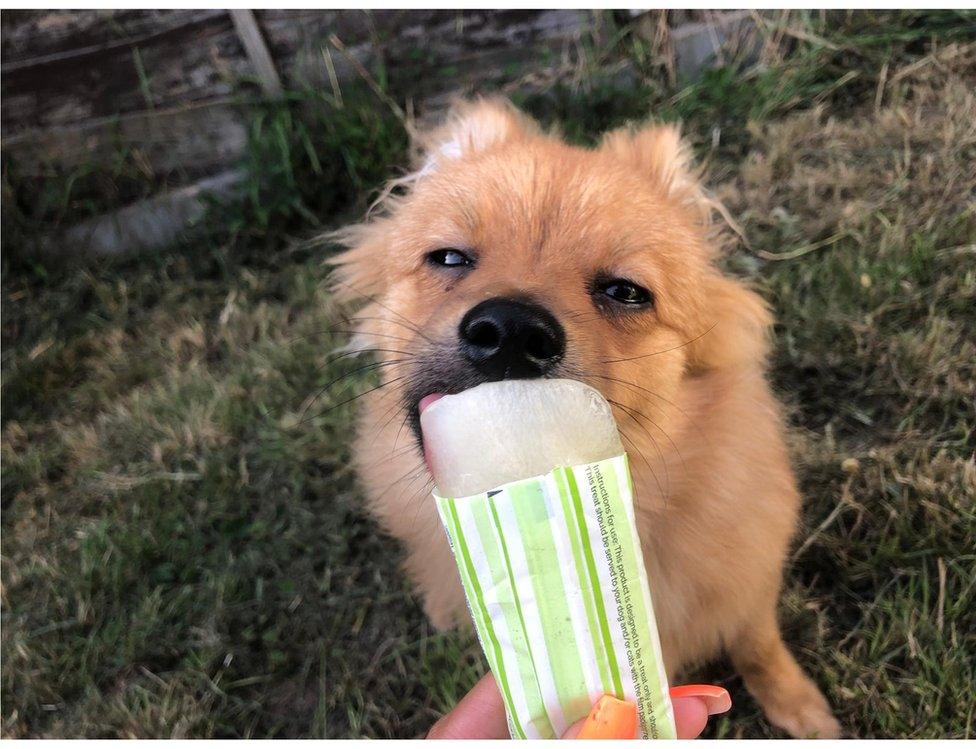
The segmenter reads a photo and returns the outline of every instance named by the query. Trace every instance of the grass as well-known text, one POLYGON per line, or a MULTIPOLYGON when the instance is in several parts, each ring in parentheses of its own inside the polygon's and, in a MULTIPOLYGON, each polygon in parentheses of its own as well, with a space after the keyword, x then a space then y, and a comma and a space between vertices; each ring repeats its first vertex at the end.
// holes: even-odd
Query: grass
MULTIPOLYGON (((2 426, 2 723, 5 736, 419 736, 485 669, 471 634, 432 632, 397 569, 398 551, 364 513, 347 458, 355 395, 369 382, 364 374, 327 389, 308 416, 309 396, 358 365, 329 355, 345 338, 334 316, 320 250, 294 240, 363 210, 368 193, 405 161, 405 137, 398 121, 365 98, 297 94, 285 105, 260 111, 251 126, 251 178, 241 199, 214 206, 203 239, 158 255, 58 270, 12 248, 5 215, 2 426)), ((732 65, 670 88, 651 64, 641 63, 630 83, 596 69, 582 83, 519 96, 584 143, 604 128, 649 113, 680 120, 709 167, 710 181, 750 240, 729 253, 729 269, 753 278, 778 313, 772 380, 791 410, 793 454, 807 502, 783 600, 782 617, 790 642, 853 735, 882 737, 973 737, 976 708, 976 479, 974 426, 976 294, 976 172, 974 19, 970 14, 791 16, 785 40, 757 66, 732 65)), ((712 736, 775 736, 726 663, 693 676, 722 683, 733 691, 734 710, 709 729, 712 736)), ((616 36, 618 58, 648 60, 639 39, 616 36)), ((4 211, 22 193, 16 180, 4 184, 4 211)))

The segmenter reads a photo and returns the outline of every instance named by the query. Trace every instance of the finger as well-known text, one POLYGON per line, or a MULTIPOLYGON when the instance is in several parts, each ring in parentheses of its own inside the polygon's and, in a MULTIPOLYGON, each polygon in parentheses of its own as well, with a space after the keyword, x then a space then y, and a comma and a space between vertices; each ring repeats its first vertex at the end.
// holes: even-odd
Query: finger
POLYGON ((567 731, 562 735, 561 739, 575 739, 589 716, 584 716, 571 725, 567 731))
POLYGON ((719 686, 706 684, 693 684, 671 687, 669 692, 671 698, 696 697, 705 700, 709 715, 713 715, 726 712, 731 708, 731 698, 727 690, 719 686))
POLYGON ((695 738, 703 731, 709 716, 725 712, 731 708, 731 699, 729 693, 723 688, 713 685, 696 684, 673 687, 669 690, 671 698, 678 738, 695 738))
MULTIPOLYGON (((676 728, 677 738, 682 739, 692 739, 698 737, 705 728, 709 716, 707 704, 703 699, 696 697, 673 698, 672 703, 676 728)), ((589 716, 577 720, 563 735, 563 739, 576 739, 589 716)))
MULTIPOLYGON (((672 700, 672 704, 676 728, 677 738, 682 739, 690 739, 697 738, 705 728, 709 716, 706 703, 703 699, 695 697, 686 697, 672 700)), ((576 739, 588 717, 584 717, 574 723, 561 738, 565 739, 576 739)))
POLYGON ((427 735, 427 739, 509 739, 509 733, 503 700, 492 674, 488 672, 475 686, 451 711, 436 722, 427 735))
POLYGON ((672 699, 672 705, 678 739, 689 739, 698 737, 705 728, 709 716, 707 704, 704 699, 697 697, 683 697, 672 699))
MULTIPOLYGON (((731 700, 726 690, 712 685, 689 685, 670 689, 677 736, 682 739, 696 738, 704 730, 709 716, 727 711, 731 706, 731 700)), ((624 706, 631 705, 606 695, 596 703, 588 716, 577 721, 563 734, 562 739, 585 738, 622 738, 606 724, 601 728, 600 711, 601 705, 606 708, 605 702, 612 700, 615 706, 624 706)), ((636 715, 635 713, 633 730, 628 729, 628 733, 634 733, 636 729, 636 715)), ((605 719, 601 723, 608 723, 605 719)))

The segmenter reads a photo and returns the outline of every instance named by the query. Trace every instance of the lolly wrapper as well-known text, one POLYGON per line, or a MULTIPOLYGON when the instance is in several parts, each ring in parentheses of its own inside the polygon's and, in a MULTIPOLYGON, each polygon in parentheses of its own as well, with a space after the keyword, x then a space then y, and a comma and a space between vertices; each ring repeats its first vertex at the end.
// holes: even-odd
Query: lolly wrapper
POLYGON ((576 721, 586 716, 602 694, 610 694, 637 704, 641 738, 676 738, 676 734, 650 594, 634 516, 632 486, 626 453, 605 460, 555 469, 543 475, 508 483, 494 490, 460 498, 434 497, 449 537, 478 637, 502 693, 512 738, 558 738, 576 721))

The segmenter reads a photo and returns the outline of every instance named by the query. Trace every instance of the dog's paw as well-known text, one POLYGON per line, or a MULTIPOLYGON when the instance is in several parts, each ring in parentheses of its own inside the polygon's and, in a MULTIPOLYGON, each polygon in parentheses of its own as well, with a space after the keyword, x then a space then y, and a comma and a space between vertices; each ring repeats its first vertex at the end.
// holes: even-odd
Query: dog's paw
POLYGON ((816 687, 812 684, 799 695, 789 701, 766 703, 764 707, 767 717, 771 723, 785 731, 795 738, 808 738, 823 739, 840 738, 843 734, 841 726, 833 714, 825 699, 816 687))
POLYGON ((442 632, 452 630, 458 627, 458 621, 455 613, 427 606, 425 610, 427 617, 431 624, 437 631, 442 632))
POLYGON ((462 628, 470 622, 463 596, 459 599, 452 595, 443 596, 443 591, 439 591, 440 595, 429 595, 425 597, 423 604, 424 612, 432 626, 438 631, 442 632, 462 628))

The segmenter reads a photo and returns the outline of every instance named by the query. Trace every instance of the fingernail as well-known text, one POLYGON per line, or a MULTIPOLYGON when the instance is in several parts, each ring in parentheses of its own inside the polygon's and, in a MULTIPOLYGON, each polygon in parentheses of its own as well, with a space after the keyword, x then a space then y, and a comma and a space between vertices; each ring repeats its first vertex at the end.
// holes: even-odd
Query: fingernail
POLYGON ((672 699, 690 697, 696 697, 704 700, 709 716, 727 712, 731 707, 731 698, 727 690, 716 685, 694 684, 672 687, 669 692, 672 699))
POLYGON ((635 739, 637 732, 637 709, 635 704, 627 701, 620 700, 611 695, 603 695, 594 705, 577 735, 576 739, 635 739))

